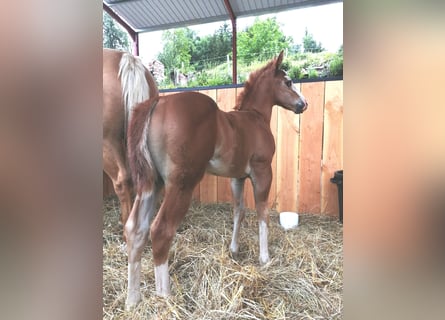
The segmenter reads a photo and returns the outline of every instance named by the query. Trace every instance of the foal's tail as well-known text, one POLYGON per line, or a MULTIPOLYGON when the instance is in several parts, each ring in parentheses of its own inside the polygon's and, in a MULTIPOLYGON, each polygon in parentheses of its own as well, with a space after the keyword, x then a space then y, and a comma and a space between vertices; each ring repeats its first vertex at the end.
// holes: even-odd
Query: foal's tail
POLYGON ((132 117, 129 126, 127 141, 129 166, 132 178, 135 184, 136 194, 140 196, 143 192, 151 192, 153 189, 157 179, 158 173, 153 161, 150 150, 148 135, 151 120, 151 116, 159 100, 159 96, 157 95, 139 104, 134 108, 132 117))
POLYGON ((118 76, 120 77, 125 110, 125 120, 124 127, 127 128, 131 118, 132 110, 136 104, 149 99, 150 91, 148 80, 146 78, 146 69, 141 60, 141 59, 129 53, 124 53, 121 58, 119 66, 118 76))

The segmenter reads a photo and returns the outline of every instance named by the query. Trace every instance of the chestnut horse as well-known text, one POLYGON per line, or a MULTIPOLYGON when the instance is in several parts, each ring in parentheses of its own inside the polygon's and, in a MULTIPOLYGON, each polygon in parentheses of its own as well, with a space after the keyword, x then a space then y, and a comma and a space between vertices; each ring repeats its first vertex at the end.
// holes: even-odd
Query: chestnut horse
POLYGON ((277 105, 297 113, 302 113, 308 107, 305 99, 298 91, 284 71, 279 69, 283 58, 283 51, 279 56, 261 69, 253 73, 245 85, 245 90, 238 98, 235 110, 227 113, 220 110, 210 97, 196 92, 186 92, 150 99, 136 106, 130 125, 128 139, 129 157, 131 172, 136 185, 136 198, 124 231, 127 239, 128 265, 128 293, 126 303, 127 310, 137 304, 141 298, 140 287, 141 255, 149 235, 151 239, 155 273, 156 293, 166 297, 170 292, 168 265, 168 253, 176 231, 188 210, 191 202, 193 190, 206 172, 219 176, 232 177, 231 184, 234 201, 234 227, 230 251, 237 254, 240 225, 244 217, 243 192, 245 179, 250 177, 253 187, 259 227, 259 261, 262 266, 269 261, 268 242, 268 229, 269 215, 267 204, 272 178, 271 162, 275 151, 275 144, 270 127, 272 107, 277 105), (150 222, 155 211, 157 199, 161 188, 165 188, 164 198, 156 217, 150 227, 150 222))
POLYGON ((147 99, 158 95, 158 91, 156 83, 150 72, 145 68, 140 59, 130 54, 115 50, 107 49, 103 49, 103 168, 105 172, 112 180, 114 189, 120 201, 121 213, 121 222, 125 224, 131 209, 134 197, 133 187, 126 154, 126 130, 131 108, 138 103, 147 99))

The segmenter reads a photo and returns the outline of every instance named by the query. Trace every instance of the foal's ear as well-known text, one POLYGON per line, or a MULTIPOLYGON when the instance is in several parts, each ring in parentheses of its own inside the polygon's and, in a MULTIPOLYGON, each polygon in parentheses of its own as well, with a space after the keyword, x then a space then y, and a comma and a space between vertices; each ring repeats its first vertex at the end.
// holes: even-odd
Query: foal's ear
POLYGON ((275 66, 276 70, 279 70, 282 63, 283 59, 284 50, 282 50, 279 55, 276 59, 275 66))

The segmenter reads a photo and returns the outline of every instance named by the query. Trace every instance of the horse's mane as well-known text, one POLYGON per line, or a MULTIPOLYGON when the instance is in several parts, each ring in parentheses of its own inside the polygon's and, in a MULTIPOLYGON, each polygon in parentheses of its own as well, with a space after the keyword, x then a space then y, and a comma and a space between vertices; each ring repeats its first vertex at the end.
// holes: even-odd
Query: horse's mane
POLYGON ((263 67, 262 68, 255 71, 250 74, 248 79, 245 83, 244 86, 244 90, 238 95, 234 109, 235 110, 243 110, 244 103, 248 98, 249 96, 256 84, 258 79, 267 71, 275 65, 276 59, 273 59, 273 60, 263 67))

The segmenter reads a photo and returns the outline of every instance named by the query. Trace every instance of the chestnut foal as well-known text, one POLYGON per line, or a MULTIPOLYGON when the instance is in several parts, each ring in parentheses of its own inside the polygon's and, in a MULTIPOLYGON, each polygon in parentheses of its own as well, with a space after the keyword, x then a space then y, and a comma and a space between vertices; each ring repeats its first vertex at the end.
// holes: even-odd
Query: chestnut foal
POLYGON ((238 236, 241 223, 244 217, 243 192, 245 179, 250 177, 253 187, 259 226, 260 265, 269 262, 268 239, 268 229, 269 215, 267 203, 272 177, 271 161, 275 151, 275 144, 270 127, 272 107, 276 105, 300 114, 307 109, 306 100, 298 91, 284 71, 279 69, 283 58, 283 51, 279 56, 264 67, 251 74, 243 92, 239 97, 234 112, 222 112, 212 99, 200 93, 186 92, 150 99, 140 104, 135 108, 129 129, 128 141, 130 168, 136 187, 136 198, 124 231, 127 239, 128 259, 128 293, 126 303, 127 310, 141 301, 140 287, 141 255, 149 235, 151 239, 155 271, 156 293, 166 297, 170 292, 168 265, 168 253, 177 229, 188 210, 191 202, 193 190, 206 172, 219 176, 232 177, 231 183, 234 200, 234 228, 230 250, 235 254, 238 250, 238 236), (150 222, 155 212, 157 199, 161 188, 165 188, 164 198, 158 213, 150 228, 150 222))

